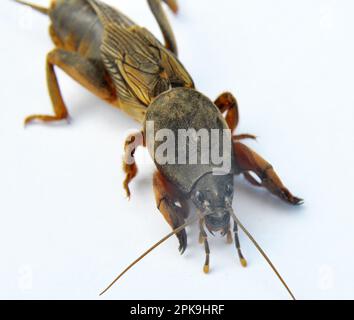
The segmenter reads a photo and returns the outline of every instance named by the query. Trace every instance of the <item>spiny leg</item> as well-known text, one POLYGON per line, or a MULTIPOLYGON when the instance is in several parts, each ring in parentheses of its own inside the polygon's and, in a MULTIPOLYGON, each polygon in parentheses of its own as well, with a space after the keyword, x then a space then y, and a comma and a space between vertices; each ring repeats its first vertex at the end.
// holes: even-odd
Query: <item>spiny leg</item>
MULTIPOLYGON (((161 0, 148 0, 148 3, 152 12, 156 19, 158 23, 164 38, 165 42, 165 47, 175 54, 177 57, 178 51, 176 42, 175 37, 170 24, 164 11, 161 4, 161 0)), ((174 0, 163 0, 170 8, 176 14, 178 10, 177 2, 174 0)))
POLYGON ((69 114, 66 107, 61 94, 60 89, 54 68, 54 64, 52 62, 52 57, 50 52, 47 56, 46 66, 47 82, 49 93, 52 103, 55 115, 54 116, 48 115, 39 115, 37 114, 26 117, 25 121, 25 125, 26 125, 35 120, 39 120, 45 122, 49 122, 63 120, 68 118, 69 114))
MULTIPOLYGON (((162 214, 169 225, 174 229, 184 224, 185 220, 188 216, 189 212, 188 204, 182 195, 171 183, 166 180, 160 172, 156 171, 153 177, 153 184, 155 196, 157 207, 162 214)), ((182 255, 187 247, 187 235, 185 229, 184 229, 176 235, 180 243, 179 250, 182 255)))
MULTIPOLYGON (((229 92, 224 92, 226 93, 222 93, 215 101, 215 104, 219 109, 222 114, 226 113, 225 118, 226 121, 228 125, 232 132, 234 132, 238 125, 239 121, 239 117, 238 104, 236 98, 229 92)), ((252 139, 256 139, 256 136, 249 134, 241 134, 239 135, 233 135, 233 140, 252 139)))
POLYGON ((205 261, 203 269, 204 273, 209 273, 210 267, 210 251, 209 244, 207 238, 207 234, 204 228, 204 220, 202 219, 201 218, 199 224, 200 228, 200 232, 199 241, 204 244, 205 253, 206 257, 205 256, 205 261))
POLYGON ((277 196, 283 200, 291 204, 295 205, 299 205, 303 203, 303 200, 297 197, 293 196, 291 192, 285 187, 273 168, 268 162, 255 152, 249 148, 245 145, 239 142, 234 142, 233 147, 234 149, 236 165, 239 171, 244 174, 245 178, 251 183, 256 186, 262 186, 269 190, 273 194, 277 196), (261 182, 256 181, 250 174, 249 172, 254 172, 259 178, 261 182))
POLYGON ((166 3, 173 12, 174 13, 176 14, 177 13, 179 8, 178 7, 177 1, 175 0, 161 0, 166 3))
POLYGON ((130 198, 131 194, 129 187, 129 184, 137 174, 138 170, 134 157, 136 149, 140 146, 145 146, 143 132, 138 132, 130 135, 126 138, 124 148, 123 169, 126 175, 124 182, 123 181, 123 186, 126 192, 127 197, 130 198))
POLYGON ((35 120, 39 120, 45 122, 50 122, 68 119, 69 115, 67 108, 63 100, 61 92, 55 71, 54 66, 59 67, 71 77, 90 91, 105 100, 111 101, 115 98, 115 93, 108 83, 104 69, 99 67, 93 62, 80 56, 79 54, 59 49, 55 49, 47 55, 46 67, 47 79, 47 84, 55 115, 34 115, 30 116, 25 119, 25 125, 35 120))
POLYGON ((243 267, 247 267, 247 262, 242 253, 239 239, 238 230, 238 226, 235 220, 234 223, 234 230, 235 246, 238 253, 239 258, 240 262, 243 267))

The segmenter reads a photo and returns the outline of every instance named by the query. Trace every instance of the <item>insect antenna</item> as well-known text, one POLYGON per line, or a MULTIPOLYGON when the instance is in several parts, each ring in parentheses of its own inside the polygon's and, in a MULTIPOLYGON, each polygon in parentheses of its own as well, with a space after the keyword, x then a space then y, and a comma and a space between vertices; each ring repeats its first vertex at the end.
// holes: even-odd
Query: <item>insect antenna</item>
POLYGON ((253 237, 244 226, 232 211, 231 214, 234 220, 239 226, 254 245, 267 262, 279 279, 288 292, 294 301, 295 300, 296 300, 295 296, 293 294, 283 278, 282 277, 274 265, 264 251, 253 237))
POLYGON ((198 217, 194 217, 194 218, 175 229, 170 233, 157 242, 151 247, 147 250, 135 260, 127 267, 109 284, 107 288, 103 290, 100 294, 100 296, 107 292, 118 280, 134 266, 139 262, 151 252, 171 237, 184 229, 195 222, 199 219, 198 217))

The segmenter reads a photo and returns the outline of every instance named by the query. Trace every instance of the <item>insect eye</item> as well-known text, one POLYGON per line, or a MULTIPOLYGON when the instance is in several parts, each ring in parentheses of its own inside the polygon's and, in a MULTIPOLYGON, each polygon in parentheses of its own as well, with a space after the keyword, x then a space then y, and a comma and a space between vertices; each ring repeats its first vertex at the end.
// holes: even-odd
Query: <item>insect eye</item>
POLYGON ((200 192, 198 191, 196 194, 196 200, 201 203, 205 200, 204 195, 200 192))

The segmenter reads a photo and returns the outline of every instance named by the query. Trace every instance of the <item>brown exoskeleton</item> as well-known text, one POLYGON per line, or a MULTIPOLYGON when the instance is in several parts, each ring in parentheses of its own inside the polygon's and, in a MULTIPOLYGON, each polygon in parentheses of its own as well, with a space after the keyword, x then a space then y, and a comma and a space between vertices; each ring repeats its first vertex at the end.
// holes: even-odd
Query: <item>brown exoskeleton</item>
MULTIPOLYGON (((125 144, 126 160, 134 157, 135 149, 140 145, 149 145, 146 133, 147 121, 153 121, 157 129, 168 128, 175 133, 181 129, 205 129, 209 132, 216 129, 232 132, 232 147, 229 155, 232 160, 232 165, 228 173, 223 175, 212 175, 214 165, 166 164, 162 165, 154 159, 158 170, 154 173, 153 183, 157 205, 166 220, 173 229, 171 233, 150 249, 125 270, 115 281, 155 247, 173 235, 177 234, 182 254, 187 246, 186 226, 198 219, 200 223, 200 240, 205 245, 206 257, 204 271, 209 272, 209 248, 205 226, 211 233, 220 231, 232 243, 232 221, 235 242, 241 264, 246 267, 246 261, 241 253, 237 226, 241 227, 271 264, 269 260, 232 211, 234 187, 233 175, 242 174, 252 185, 264 187, 283 200, 293 205, 301 204, 302 200, 292 195, 283 184, 269 163, 239 140, 256 137, 248 134, 233 134, 237 127, 239 119, 237 101, 231 93, 223 93, 213 102, 196 90, 192 79, 177 57, 177 48, 172 31, 161 6, 161 1, 165 2, 173 11, 177 12, 176 0, 147 0, 161 28, 165 41, 164 46, 145 28, 140 27, 127 17, 115 9, 97 0, 53 0, 48 9, 21 1, 15 0, 49 16, 51 21, 50 34, 56 48, 48 54, 46 65, 48 87, 55 115, 33 115, 26 118, 26 124, 36 121, 49 122, 68 119, 69 114, 61 94, 54 67, 59 67, 86 88, 101 98, 122 110, 143 125, 143 130, 128 137, 125 144), (198 216, 189 222, 187 200, 192 200, 198 211, 198 216), (254 178, 252 174, 258 175, 259 181, 254 178)), ((130 197, 129 184, 138 172, 135 161, 124 161, 124 169, 126 176, 124 187, 130 197)), ((148 149, 154 153, 159 145, 154 145, 148 149)), ((285 284, 273 266, 272 267, 281 280, 285 284)))

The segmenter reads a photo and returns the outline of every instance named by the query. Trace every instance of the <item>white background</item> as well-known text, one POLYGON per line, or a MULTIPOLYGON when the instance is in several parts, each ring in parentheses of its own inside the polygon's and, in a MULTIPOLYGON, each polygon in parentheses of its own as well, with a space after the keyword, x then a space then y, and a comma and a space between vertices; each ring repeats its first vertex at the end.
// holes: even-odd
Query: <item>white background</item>
MULTIPOLYGON (((306 200, 304 207, 295 208, 283 203, 266 192, 250 186, 240 177, 236 177, 235 211, 270 256, 299 299, 354 299, 354 203, 353 199, 354 121, 354 3, 349 0, 266 0, 209 1, 201 0, 179 0, 181 10, 178 17, 170 16, 178 42, 181 59, 193 77, 199 90, 213 99, 225 89, 234 92, 239 101, 241 116, 239 131, 257 134, 259 140, 248 144, 269 160, 292 191, 306 200)), ((121 161, 124 140, 130 129, 139 129, 139 125, 117 110, 99 100, 62 73, 58 72, 63 94, 73 120, 71 124, 33 125, 24 130, 23 119, 31 113, 52 113, 45 80, 45 55, 52 47, 47 31, 49 24, 48 18, 6 0, 1 2, 0 19, 1 54, 0 65, 0 214, 0 298, 83 298, 96 299, 100 291, 131 261, 170 230, 155 206, 151 181, 154 168, 145 150, 138 150, 139 175, 132 184, 132 199, 128 203, 122 189, 123 175, 121 161)), ((234 247, 225 245, 225 239, 211 238, 211 274, 202 274, 204 251, 197 241, 198 231, 195 226, 188 230, 189 246, 184 256, 178 255, 176 238, 171 239, 137 266, 104 297, 112 299, 196 298, 201 299, 288 299, 288 295, 268 266, 243 234, 240 239, 250 267, 243 269, 239 264, 234 247)), ((144 0, 110 0, 119 8, 141 25, 146 26, 160 38, 160 32, 144 0)), ((39 0, 35 3, 49 4, 39 0)))

